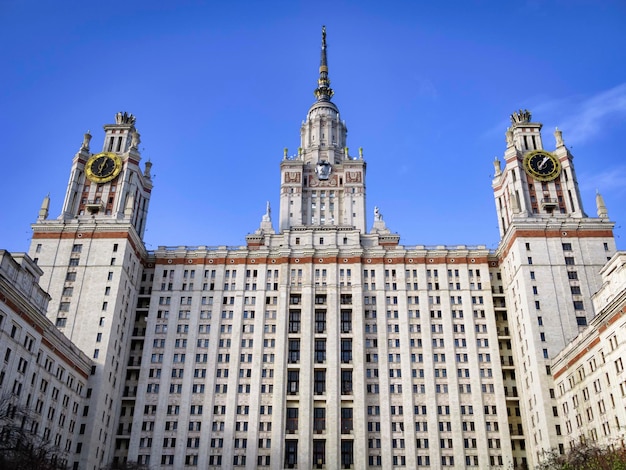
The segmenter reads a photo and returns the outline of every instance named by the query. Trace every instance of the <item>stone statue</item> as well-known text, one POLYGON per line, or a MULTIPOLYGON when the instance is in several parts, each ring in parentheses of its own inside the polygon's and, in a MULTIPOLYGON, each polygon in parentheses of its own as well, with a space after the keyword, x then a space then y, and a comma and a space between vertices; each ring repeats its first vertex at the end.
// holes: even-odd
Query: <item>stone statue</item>
POLYGON ((127 112, 121 113, 123 112, 119 112, 115 115, 116 123, 117 124, 127 124, 134 125, 136 120, 135 115, 134 117, 131 113, 130 116, 127 112))
POLYGON ((379 210, 378 206, 375 206, 374 211, 374 220, 377 221, 382 221, 383 219, 383 217, 379 210))
POLYGON ((512 147, 514 144, 513 136, 513 132, 510 128, 505 132, 506 138, 507 148, 510 147, 512 147))
POLYGON ((81 146, 81 149, 89 150, 89 147, 90 141, 92 137, 89 130, 88 132, 84 134, 84 137, 83 142, 81 146))
POLYGON ((270 203, 268 200, 266 203, 266 213, 263 215, 262 220, 264 222, 270 222, 271 220, 271 210, 270 203))
POLYGON ((494 164, 495 176, 499 176, 502 173, 501 168, 501 164, 500 160, 496 157, 493 163, 494 164))
POLYGON ((140 134, 136 131, 132 132, 131 148, 136 149, 137 149, 140 142, 140 134))
POLYGON ((554 134, 556 142, 556 146, 557 148, 565 145, 562 137, 562 131, 557 128, 556 126, 554 134))

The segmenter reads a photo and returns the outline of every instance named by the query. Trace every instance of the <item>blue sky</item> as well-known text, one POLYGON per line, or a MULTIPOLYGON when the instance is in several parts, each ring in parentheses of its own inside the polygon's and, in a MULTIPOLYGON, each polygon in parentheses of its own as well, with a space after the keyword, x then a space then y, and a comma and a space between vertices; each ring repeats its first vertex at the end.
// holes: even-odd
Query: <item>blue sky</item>
POLYGON ((137 116, 143 158, 153 161, 154 187, 145 239, 149 250, 161 245, 240 245, 259 225, 267 199, 278 213, 279 167, 285 146, 293 155, 299 145, 299 127, 315 97, 321 25, 327 26, 329 74, 335 93, 334 100, 348 126, 348 144, 353 155, 363 146, 367 166, 368 228, 372 223, 373 206, 379 206, 389 229, 400 234, 402 245, 498 245, 498 231, 491 186, 494 156, 502 156, 510 113, 523 107, 532 111, 534 121, 544 122, 544 143, 549 150, 554 148, 553 130, 557 125, 573 155, 586 212, 595 217, 594 190, 601 190, 616 228, 618 248, 626 249, 626 148, 626 4, 622 1, 386 1, 274 1, 128 1, 92 2, 4 0, 0 3, 0 118, 3 179, 0 189, 0 248, 27 251, 33 222, 45 194, 52 196, 51 218, 59 216, 73 156, 88 128, 93 135, 91 151, 101 150, 104 124, 113 122, 116 111, 126 111, 137 116))

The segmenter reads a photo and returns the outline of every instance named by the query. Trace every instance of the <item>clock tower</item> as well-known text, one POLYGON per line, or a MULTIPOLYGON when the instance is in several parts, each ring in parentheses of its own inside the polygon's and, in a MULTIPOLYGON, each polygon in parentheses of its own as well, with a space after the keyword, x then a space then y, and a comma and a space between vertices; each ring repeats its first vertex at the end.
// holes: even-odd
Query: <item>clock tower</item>
POLYGON ((279 225, 281 232, 292 227, 314 226, 340 226, 356 228, 364 235, 366 229, 365 206, 365 165, 361 149, 358 157, 351 156, 346 145, 347 128, 345 122, 341 120, 338 108, 331 100, 334 92, 330 86, 327 57, 326 32, 323 27, 318 85, 314 92, 316 100, 309 110, 306 119, 302 124, 300 132, 300 147, 295 155, 289 156, 286 148, 281 168, 280 219, 279 225))
POLYGON ((86 133, 81 147, 74 158, 67 190, 60 218, 64 220, 90 218, 100 220, 129 220, 139 235, 143 237, 152 185, 150 174, 151 163, 147 161, 144 172, 139 169, 140 156, 139 149, 140 137, 135 127, 136 118, 131 114, 119 112, 115 117, 115 124, 104 125, 105 135, 102 153, 92 154, 89 147, 91 135, 86 133))
POLYGON ((513 398, 521 412, 524 429, 517 429, 517 435, 525 437, 530 467, 537 465, 544 451, 559 449, 562 453, 564 428, 556 404, 554 383, 551 370, 551 361, 588 323, 595 313, 589 299, 603 285, 599 271, 616 250, 612 229, 614 224, 608 219, 606 207, 599 196, 598 218, 588 217, 583 208, 571 154, 565 145, 561 131, 555 130, 555 150, 547 150, 541 134, 542 123, 532 122, 530 112, 523 110, 511 114, 511 126, 506 132, 505 166, 496 158, 493 186, 501 238, 497 252, 508 311, 510 338, 517 375, 519 398, 513 398))
POLYGON ((560 130, 555 130, 556 148, 550 152, 544 148, 541 132, 542 123, 531 122, 531 113, 525 109, 511 114, 511 125, 506 132, 507 147, 504 155, 505 167, 502 171, 499 158, 494 163, 495 169, 494 192, 501 236, 505 234, 514 217, 525 216, 536 218, 554 217, 558 218, 569 217, 578 219, 585 218, 573 164, 573 157, 566 147, 560 130))
POLYGON ((90 153, 91 134, 86 133, 80 148, 73 158, 69 181, 60 217, 48 220, 49 198, 45 198, 35 224, 29 254, 43 271, 40 283, 51 296, 47 316, 69 338, 92 359, 93 365, 86 392, 90 400, 81 417, 81 430, 77 444, 78 469, 99 469, 111 460, 113 453, 112 441, 119 430, 114 427, 120 412, 120 397, 125 396, 125 370, 133 329, 134 315, 146 252, 142 238, 145 228, 152 185, 149 162, 140 170, 139 135, 135 127, 135 116, 125 113, 117 113, 114 124, 106 124, 102 153, 90 153))

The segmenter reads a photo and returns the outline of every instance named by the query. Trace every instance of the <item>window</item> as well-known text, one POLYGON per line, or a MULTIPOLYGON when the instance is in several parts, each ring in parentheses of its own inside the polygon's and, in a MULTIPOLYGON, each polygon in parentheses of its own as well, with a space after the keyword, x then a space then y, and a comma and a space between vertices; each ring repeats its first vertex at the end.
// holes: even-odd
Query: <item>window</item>
POLYGON ((315 433, 322 433, 325 429, 325 408, 314 408, 314 424, 313 428, 315 433))
POLYGON ((341 433, 343 434, 350 433, 353 429, 353 408, 341 408, 341 433))
POLYGON ((288 344, 289 348, 288 353, 288 363, 298 363, 300 359, 300 339, 289 339, 288 344))
POLYGON ((320 467, 325 464, 325 440, 313 440, 313 459, 314 469, 316 465, 320 467))
POLYGON ((286 468, 295 468, 297 464, 297 456, 298 440, 285 440, 285 461, 284 463, 286 468))
MULTIPOLYGON (((324 333, 326 330, 326 311, 317 309, 315 311, 315 333, 324 333)), ((316 298, 316 303, 317 301, 317 296, 316 298)), ((325 303, 325 299, 324 297, 324 301, 325 303)))
POLYGON ((352 340, 350 339, 342 339, 341 342, 341 359, 342 363, 350 363, 352 360, 352 340))
POLYGON ((344 468, 350 468, 353 463, 353 440, 341 440, 341 463, 344 468))
POLYGON ((324 339, 316 339, 315 342, 315 362, 318 363, 324 363, 326 360, 326 340, 324 339))
POLYGON ((352 311, 350 310, 343 310, 342 308, 341 313, 341 333, 347 333, 351 332, 352 328, 352 320, 351 322, 352 315, 352 311))
POLYGON ((300 330, 300 311, 298 310, 290 310, 289 313, 289 333, 298 333, 300 330))
POLYGON ((323 395, 325 392, 325 388, 326 370, 317 370, 317 368, 314 372, 314 395, 323 395))
POLYGON ((295 370, 289 370, 287 376, 287 394, 297 394, 299 389, 299 371, 295 370))
POLYGON ((298 408, 287 407, 286 412, 286 433, 295 433, 298 429, 298 408))
POLYGON ((352 370, 346 370, 342 369, 341 374, 341 393, 345 395, 351 394, 352 392, 352 370))

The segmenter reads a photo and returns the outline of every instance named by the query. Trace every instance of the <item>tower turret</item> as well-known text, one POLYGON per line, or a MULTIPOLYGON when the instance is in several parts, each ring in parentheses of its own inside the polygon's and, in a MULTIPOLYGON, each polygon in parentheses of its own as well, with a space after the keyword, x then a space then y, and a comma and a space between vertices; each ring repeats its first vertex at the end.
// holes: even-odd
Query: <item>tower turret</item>
POLYGON ((149 199, 152 188, 150 173, 151 164, 147 163, 144 172, 138 167, 141 160, 139 149, 140 137, 135 127, 136 118, 131 114, 119 112, 115 116, 115 123, 104 125, 105 134, 101 153, 94 154, 90 152, 90 142, 92 137, 89 131, 85 134, 80 149, 74 156, 72 168, 60 219, 69 220, 87 218, 101 219, 130 220, 141 237, 145 229, 149 199), (134 203, 129 208, 129 201, 134 203))
POLYGON ((520 110, 511 114, 511 125, 506 132, 507 147, 504 155, 505 165, 501 170, 499 159, 494 164, 495 171, 493 185, 499 219, 500 235, 504 236, 514 217, 520 217, 536 219, 557 218, 583 218, 587 216, 584 212, 572 161, 573 157, 564 144, 562 132, 556 128, 555 134, 556 148, 551 152, 544 147, 541 132, 542 124, 531 120, 531 113, 527 110, 520 110))

